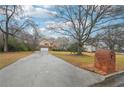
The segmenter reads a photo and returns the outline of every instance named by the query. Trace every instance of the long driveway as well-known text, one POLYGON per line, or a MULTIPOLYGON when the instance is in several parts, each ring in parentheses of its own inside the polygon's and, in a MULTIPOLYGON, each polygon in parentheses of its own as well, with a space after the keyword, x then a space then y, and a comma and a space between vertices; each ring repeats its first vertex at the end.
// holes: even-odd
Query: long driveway
POLYGON ((21 59, 14 63, 6 67, 1 70, 0 71, 0 86, 8 87, 6 86, 13 87, 50 87, 77 87, 88 86, 101 81, 104 79, 103 77, 97 74, 81 69, 74 66, 52 55, 48 54, 48 55, 46 54, 44 55, 39 52, 36 52, 29 56, 21 59))

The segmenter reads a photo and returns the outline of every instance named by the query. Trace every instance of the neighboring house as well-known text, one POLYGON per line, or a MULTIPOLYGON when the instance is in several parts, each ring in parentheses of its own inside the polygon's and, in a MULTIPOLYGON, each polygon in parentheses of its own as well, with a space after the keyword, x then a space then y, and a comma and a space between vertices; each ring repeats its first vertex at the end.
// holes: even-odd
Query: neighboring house
POLYGON ((94 45, 89 45, 85 44, 84 47, 85 51, 89 52, 93 52, 99 49, 108 49, 107 45, 103 42, 99 41, 101 42, 98 42, 94 45))
POLYGON ((124 48, 122 48, 121 51, 124 52, 124 48))
POLYGON ((89 52, 93 52, 97 50, 96 49, 94 46, 90 45, 84 45, 84 47, 85 51, 89 52))
POLYGON ((51 49, 56 48, 56 45, 54 40, 44 39, 39 43, 40 48, 47 48, 51 49))

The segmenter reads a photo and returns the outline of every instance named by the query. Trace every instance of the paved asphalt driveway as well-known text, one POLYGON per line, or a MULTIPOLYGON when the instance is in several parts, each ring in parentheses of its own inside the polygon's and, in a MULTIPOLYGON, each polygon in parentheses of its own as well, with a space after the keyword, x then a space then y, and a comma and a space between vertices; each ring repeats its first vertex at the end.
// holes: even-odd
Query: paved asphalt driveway
POLYGON ((70 87, 74 86, 75 87, 89 86, 89 85, 102 81, 104 78, 101 76, 91 72, 78 68, 56 57, 49 54, 47 56, 46 54, 44 55, 39 52, 35 53, 33 53, 33 54, 27 57, 23 58, 12 64, 7 67, 3 68, 5 69, 0 70, 0 86, 2 86, 7 87, 5 86, 14 87, 12 86, 19 87, 17 86, 24 87, 29 87, 27 86, 34 87, 70 87))
POLYGON ((106 80, 103 82, 93 85, 93 87, 124 87, 124 73, 121 73, 123 74, 117 75, 115 76, 107 80, 106 80))

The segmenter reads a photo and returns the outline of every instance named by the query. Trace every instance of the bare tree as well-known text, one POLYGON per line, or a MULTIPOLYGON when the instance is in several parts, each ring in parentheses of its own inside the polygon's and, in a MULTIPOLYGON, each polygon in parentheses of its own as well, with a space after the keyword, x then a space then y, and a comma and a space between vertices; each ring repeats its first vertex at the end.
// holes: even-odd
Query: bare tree
MULTIPOLYGON (((0 18, 1 16, 0 25, 0 30, 4 35, 4 52, 7 52, 8 50, 8 42, 9 36, 13 36, 16 37, 21 38, 20 36, 20 32, 21 32, 25 30, 27 30, 27 29, 29 26, 33 28, 33 30, 34 28, 36 33, 36 26, 35 21, 34 23, 30 17, 25 17, 25 16, 21 18, 21 17, 19 16, 23 14, 23 10, 22 6, 10 5, 2 5, 4 6, 0 6, 0 18)), ((36 37, 35 38, 36 40, 36 37)))
POLYGON ((8 39, 9 35, 13 35, 10 33, 10 25, 11 27, 10 22, 14 17, 14 16, 17 12, 17 9, 20 8, 14 5, 12 6, 4 5, 6 6, 0 6, 0 14, 1 18, 0 23, 0 31, 2 31, 4 35, 4 52, 7 52, 8 50, 8 39))
POLYGON ((0 32, 0 53, 2 51, 3 43, 3 34, 4 33, 0 32))
POLYGON ((31 20, 30 25, 33 30, 33 35, 31 36, 33 36, 32 40, 33 44, 33 49, 36 49, 38 45, 39 41, 39 40, 41 37, 40 31, 41 32, 37 24, 36 25, 34 21, 32 21, 31 20))
POLYGON ((99 36, 99 41, 103 42, 107 45, 110 50, 115 50, 115 46, 119 46, 118 47, 119 50, 123 45, 124 47, 124 42, 123 44, 124 38, 124 31, 122 27, 115 27, 117 26, 113 27, 114 26, 110 27, 112 26, 105 28, 104 27, 104 32, 98 34, 99 36))
POLYGON ((55 41, 57 45, 57 47, 58 49, 67 50, 68 47, 70 42, 68 38, 66 37, 58 37, 55 41))
POLYGON ((100 38, 99 40, 100 37, 98 33, 97 35, 96 35, 93 37, 89 37, 85 43, 86 47, 88 45, 95 47, 95 51, 96 50, 99 48, 100 48, 100 38))
POLYGON ((78 5, 80 6, 57 6, 56 8, 57 14, 56 16, 57 24, 53 25, 55 24, 51 24, 47 27, 51 30, 53 30, 57 32, 62 34, 67 35, 74 38, 77 41, 78 45, 78 54, 81 54, 81 51, 82 47, 88 38, 91 34, 92 33, 100 29, 101 29, 102 26, 101 25, 111 20, 113 20, 113 18, 109 19, 112 7, 110 6, 102 6, 104 5, 99 6, 91 5, 84 6, 78 5))

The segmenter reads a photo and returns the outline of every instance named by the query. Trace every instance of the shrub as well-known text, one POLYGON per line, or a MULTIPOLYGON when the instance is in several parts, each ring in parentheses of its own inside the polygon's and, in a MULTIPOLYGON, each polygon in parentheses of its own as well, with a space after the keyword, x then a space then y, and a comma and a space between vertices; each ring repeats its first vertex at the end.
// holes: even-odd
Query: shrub
POLYGON ((66 51, 68 50, 62 49, 52 49, 52 51, 66 51))
POLYGON ((11 37, 9 38, 8 47, 9 51, 28 51, 32 49, 29 49, 29 48, 28 44, 23 43, 25 42, 19 41, 15 38, 11 37))
POLYGON ((73 53, 77 52, 78 48, 78 44, 77 43, 73 43, 72 45, 71 43, 67 50, 70 52, 74 52, 73 53))

